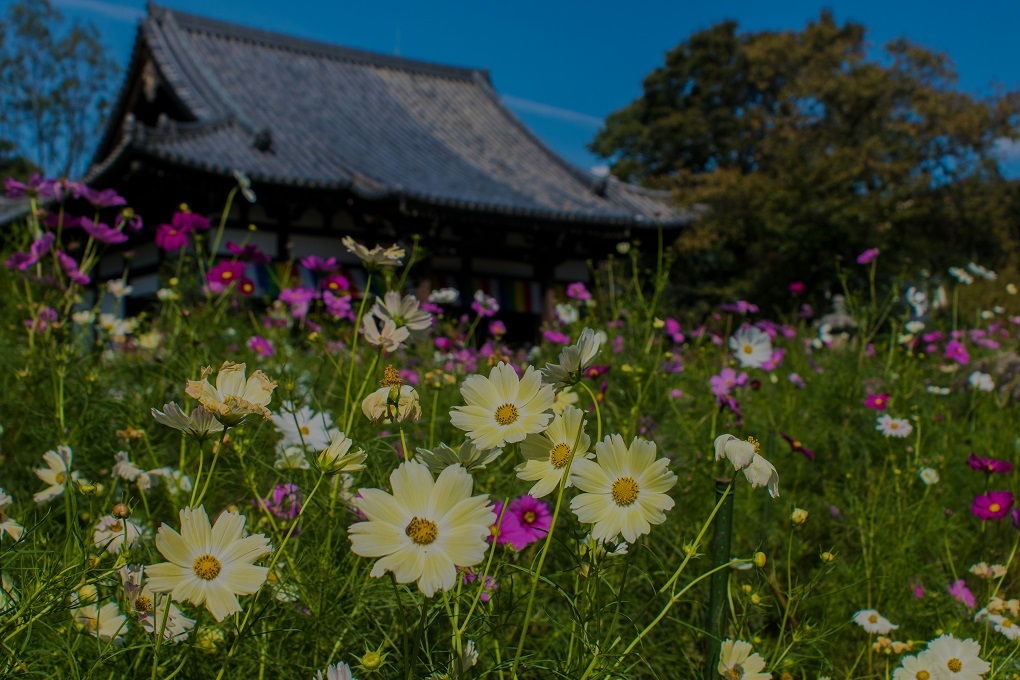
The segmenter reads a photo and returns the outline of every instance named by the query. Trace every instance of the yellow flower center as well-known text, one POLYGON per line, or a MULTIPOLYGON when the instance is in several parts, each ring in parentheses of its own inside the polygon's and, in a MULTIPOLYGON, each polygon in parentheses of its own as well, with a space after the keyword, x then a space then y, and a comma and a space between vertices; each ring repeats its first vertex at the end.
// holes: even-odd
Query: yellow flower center
POLYGON ((1001 508, 1000 504, 996 503, 993 503, 989 505, 988 510, 993 513, 1000 512, 1001 508))
POLYGON ((193 566, 193 570, 198 577, 204 580, 211 580, 216 578, 220 573, 222 566, 221 562, 214 556, 208 554, 204 554, 195 559, 193 566))
POLYGON ((743 347, 743 352, 746 354, 752 354, 754 349, 752 345, 746 343, 743 347))
POLYGON ((116 533, 122 532, 124 529, 123 524, 119 521, 107 527, 109 531, 116 533))
POLYGON ((524 513, 523 517, 524 523, 531 524, 535 522, 537 518, 537 516, 535 512, 529 510, 524 513))
POLYGON ((495 411, 494 416, 497 423, 502 426, 506 426, 515 422, 519 417, 519 412, 516 405, 507 403, 499 406, 495 411))
POLYGON ((753 445, 756 454, 760 452, 760 443, 753 437, 749 436, 747 439, 747 442, 753 445))
POLYGON ((223 271, 221 275, 223 279, 227 279, 228 280, 232 278, 234 274, 230 271, 223 271))
POLYGON ((930 680, 930 674, 928 671, 921 669, 923 670, 918 671, 915 677, 918 680, 930 680))
POLYGON ((58 472, 55 476, 56 484, 60 485, 64 484, 67 478, 65 472, 58 472))
POLYGON ((430 544, 436 540, 438 533, 438 528, 435 522, 424 518, 414 517, 407 526, 405 530, 405 534, 412 539, 413 542, 419 545, 426 545, 430 544))
POLYGON ((1003 619, 1000 624, 1001 626, 1005 628, 1009 628, 1013 625, 1010 619, 1003 619))
POLYGON ((623 477, 618 479, 613 483, 611 493, 613 501, 619 506, 630 506, 636 499, 640 488, 632 477, 623 477))
POLYGON ((144 595, 140 595, 135 601, 135 610, 143 612, 148 612, 152 611, 153 607, 153 603, 151 599, 144 595))
POLYGON ((310 429, 307 425, 303 425, 299 427, 299 431, 302 436, 306 436, 310 434, 310 429))
POLYGON ((955 673, 961 671, 963 666, 962 662, 958 659, 954 657, 948 660, 947 664, 947 668, 951 671, 955 673))
POLYGON ((738 664, 730 668, 726 669, 724 676, 729 680, 741 680, 744 675, 744 671, 741 665, 738 664))
POLYGON ((889 423, 889 427, 894 430, 898 429, 899 425, 900 424, 894 421, 889 423))
POLYGON ((798 449, 802 447, 802 443, 798 440, 794 440, 793 445, 794 449, 798 449))
POLYGON ((873 624, 877 623, 878 621, 878 617, 876 614, 872 614, 868 617, 868 621, 873 624))
POLYGON ((384 376, 380 386, 387 387, 402 386, 402 379, 397 369, 391 365, 389 365, 384 370, 384 376))
POLYGON ((563 468, 569 460, 571 452, 571 447, 562 442, 555 445, 550 452, 550 462, 553 467, 557 469, 563 468))

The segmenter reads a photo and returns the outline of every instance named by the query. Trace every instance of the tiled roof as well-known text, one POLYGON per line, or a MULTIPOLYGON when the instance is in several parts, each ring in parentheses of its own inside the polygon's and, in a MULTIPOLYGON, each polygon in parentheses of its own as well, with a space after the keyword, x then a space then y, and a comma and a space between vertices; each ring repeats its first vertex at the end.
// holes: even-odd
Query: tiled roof
POLYGON ((257 182, 349 191, 367 200, 395 198, 466 210, 566 221, 642 226, 676 226, 689 222, 688 215, 672 206, 667 193, 647 190, 590 174, 568 164, 545 145, 502 104, 485 71, 432 64, 325 44, 230 24, 149 5, 149 15, 141 22, 139 36, 178 103, 194 120, 155 128, 128 123, 118 143, 113 127, 108 133, 92 176, 98 175, 114 154, 135 151, 176 164, 227 174, 238 168, 257 182))

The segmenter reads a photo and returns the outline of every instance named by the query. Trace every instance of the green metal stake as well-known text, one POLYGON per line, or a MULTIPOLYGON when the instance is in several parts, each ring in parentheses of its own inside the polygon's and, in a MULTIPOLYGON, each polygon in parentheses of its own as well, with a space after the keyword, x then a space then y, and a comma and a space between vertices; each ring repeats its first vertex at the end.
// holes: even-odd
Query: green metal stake
MULTIPOLYGON (((721 642, 724 638, 725 626, 724 612, 727 600, 728 582, 730 577, 729 570, 722 569, 712 575, 710 582, 711 588, 706 629, 707 635, 706 644, 704 676, 705 680, 712 680, 717 677, 717 666, 719 661, 721 642)), ((723 501, 715 518, 715 526, 711 549, 712 568, 717 568, 731 561, 731 538, 734 500, 731 488, 732 479, 721 477, 716 479, 716 502, 723 501)))

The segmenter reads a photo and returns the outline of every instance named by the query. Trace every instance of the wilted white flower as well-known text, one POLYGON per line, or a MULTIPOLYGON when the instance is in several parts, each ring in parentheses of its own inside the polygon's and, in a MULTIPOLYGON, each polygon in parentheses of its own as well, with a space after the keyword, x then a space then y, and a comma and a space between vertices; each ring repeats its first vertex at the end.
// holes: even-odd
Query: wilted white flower
POLYGON ((94 311, 90 310, 83 310, 72 313, 71 317, 73 322, 78 325, 90 325, 96 320, 96 315, 94 311))
POLYGON ((728 459, 734 466, 735 470, 743 472, 746 478, 753 488, 767 487, 771 498, 779 497, 778 486, 779 481, 777 469, 767 460, 759 454, 760 445, 753 437, 744 442, 729 434, 724 434, 717 437, 714 443, 716 460, 728 459))
POLYGON ((405 254, 404 250, 395 244, 385 249, 378 245, 370 250, 366 247, 354 241, 351 237, 347 236, 342 239, 342 243, 348 250, 359 258, 367 269, 374 270, 383 267, 395 267, 400 265, 405 254))
POLYGON ((980 578, 991 580, 1000 578, 1006 574, 1007 570, 1003 565, 997 564, 988 565, 984 561, 971 566, 969 571, 980 578))
POLYGON ((150 409, 152 416, 161 424, 179 430, 200 443, 214 433, 222 432, 224 425, 216 419, 214 415, 201 406, 194 409, 190 415, 186 415, 180 407, 174 401, 164 405, 162 412, 154 408, 150 409))
POLYGON ((142 527, 137 524, 126 519, 121 519, 108 515, 101 517, 94 530, 94 544, 96 548, 103 549, 111 553, 117 553, 124 544, 129 548, 133 546, 143 534, 142 527))
POLYGON ((967 266, 968 270, 975 275, 987 280, 997 280, 997 274, 993 271, 986 268, 974 262, 970 262, 967 266))
POLYGON ((225 361, 217 373, 215 387, 208 382, 207 378, 212 372, 211 366, 203 368, 199 380, 188 380, 185 393, 197 400, 225 426, 236 426, 250 414, 259 414, 266 420, 271 419, 272 414, 266 407, 278 383, 270 380, 266 374, 260 370, 255 371, 245 380, 246 364, 225 361))
POLYGON ((392 319, 386 319, 380 328, 376 319, 372 314, 367 314, 363 319, 362 330, 366 340, 372 345, 382 347, 384 351, 391 353, 396 351, 410 336, 410 330, 405 326, 397 327, 392 319))
POLYGON ((295 446, 291 446, 277 451, 274 467, 279 470, 310 469, 310 464, 303 448, 295 446))
POLYGON ((433 316, 428 312, 421 309, 419 300, 413 295, 402 296, 398 291, 388 291, 381 299, 377 298, 370 313, 381 321, 392 320, 395 325, 406 327, 411 331, 419 335, 430 328, 433 322, 433 316))
POLYGON ((168 288, 161 288, 156 292, 156 296, 158 300, 165 302, 179 299, 179 295, 174 289, 168 288))
POLYGON ((397 377, 395 380, 387 379, 383 381, 383 387, 370 394, 363 400, 362 409, 365 416, 373 423, 396 422, 407 420, 416 421, 420 419, 421 413, 418 394, 412 386, 403 384, 397 377))

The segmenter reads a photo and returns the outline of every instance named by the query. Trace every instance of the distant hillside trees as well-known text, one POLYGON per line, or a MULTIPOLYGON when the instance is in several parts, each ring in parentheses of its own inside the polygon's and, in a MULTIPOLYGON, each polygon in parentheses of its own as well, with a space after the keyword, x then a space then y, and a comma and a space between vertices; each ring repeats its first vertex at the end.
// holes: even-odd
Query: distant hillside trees
POLYGON ((703 219, 678 240, 678 267, 683 267, 684 293, 691 297, 784 293, 790 280, 804 280, 817 289, 833 284, 835 260, 876 246, 882 250, 884 266, 903 264, 910 270, 978 260, 997 265, 1013 256, 1020 217, 1020 190, 1001 175, 996 146, 1018 138, 1019 93, 1007 91, 983 99, 954 89, 956 76, 948 57, 900 39, 870 53, 864 26, 850 22, 840 25, 825 11, 802 31, 741 33, 732 20, 695 33, 667 54, 666 62, 645 79, 641 97, 610 116, 590 147, 611 162, 612 172, 620 178, 674 190, 679 202, 707 206, 703 219))

